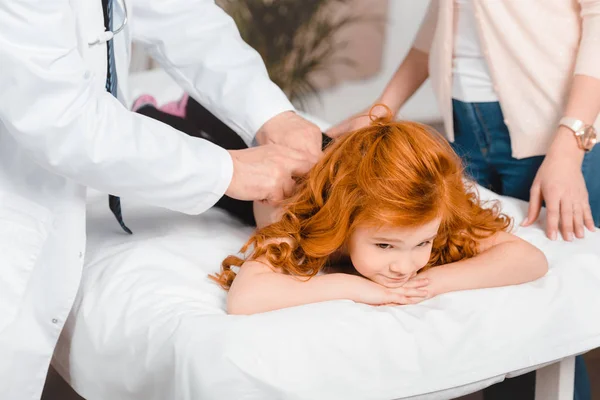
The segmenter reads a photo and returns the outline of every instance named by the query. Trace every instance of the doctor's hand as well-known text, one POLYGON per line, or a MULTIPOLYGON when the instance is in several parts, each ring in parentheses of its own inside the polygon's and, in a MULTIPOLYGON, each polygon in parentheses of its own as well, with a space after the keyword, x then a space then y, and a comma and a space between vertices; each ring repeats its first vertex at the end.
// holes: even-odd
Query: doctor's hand
MULTIPOLYGON (((538 219, 543 200, 547 207, 546 225, 546 235, 552 240, 556 240, 559 229, 564 240, 571 241, 575 238, 584 238, 584 227, 593 232, 595 229, 588 197, 588 192, 581 169, 581 165, 583 158, 583 151, 577 148, 569 152, 567 144, 555 146, 556 140, 539 168, 531 188, 528 215, 521 226, 529 226, 538 219)), ((565 132, 562 136, 572 140, 571 132, 565 132)), ((561 142, 561 131, 557 135, 557 140, 561 142)))
POLYGON ((267 144, 262 146, 239 150, 228 150, 233 162, 233 177, 225 194, 235 199, 249 201, 257 200, 266 201, 270 204, 275 205, 290 196, 293 192, 296 183, 293 178, 301 176, 307 173, 316 161, 316 156, 275 144, 267 144))
POLYGON ((315 163, 322 154, 322 136, 320 128, 316 125, 308 121, 292 111, 287 111, 277 115, 266 122, 259 130, 256 135, 256 140, 260 145, 271 144, 275 144, 288 147, 299 151, 307 156, 306 160, 315 163))

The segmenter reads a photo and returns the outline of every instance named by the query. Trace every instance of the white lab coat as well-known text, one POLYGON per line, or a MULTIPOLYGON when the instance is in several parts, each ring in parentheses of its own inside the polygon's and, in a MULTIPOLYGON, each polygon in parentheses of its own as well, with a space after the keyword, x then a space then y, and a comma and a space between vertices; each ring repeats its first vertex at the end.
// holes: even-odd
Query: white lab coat
MULTIPOLYGON (((159 122, 130 112, 121 104, 126 102, 130 39, 141 42, 185 90, 238 132, 250 143, 256 130, 273 115, 293 108, 285 96, 269 79, 259 55, 243 43, 231 19, 210 0, 128 0, 129 26, 114 38, 119 84, 119 102, 105 91, 107 57, 105 44, 88 46, 104 29, 101 0, 0 0, 0 399, 39 399, 52 353, 79 286, 85 249, 85 209, 86 187, 149 203, 190 214, 201 213, 213 205, 228 187, 232 173, 232 162, 227 152, 203 140, 187 136, 159 122)), ((115 3, 115 26, 119 25, 123 15, 120 0, 115 3)), ((115 220, 115 234, 121 234, 115 220)))

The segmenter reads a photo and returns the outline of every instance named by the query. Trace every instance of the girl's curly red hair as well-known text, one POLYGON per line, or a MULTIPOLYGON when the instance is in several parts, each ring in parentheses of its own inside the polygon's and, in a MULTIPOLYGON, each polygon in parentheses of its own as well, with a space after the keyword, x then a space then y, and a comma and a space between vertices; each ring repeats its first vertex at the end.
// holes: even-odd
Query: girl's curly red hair
MULTIPOLYGON (((412 122, 391 122, 389 118, 373 119, 370 126, 347 134, 331 143, 322 158, 300 182, 294 196, 286 202, 281 220, 257 231, 241 249, 244 254, 251 248, 250 260, 265 257, 273 267, 285 273, 309 278, 315 275, 327 264, 329 257, 342 247, 355 228, 360 225, 418 226, 441 216, 439 232, 433 244, 431 257, 425 269, 474 256, 477 252, 477 241, 509 227, 511 222, 508 217, 500 213, 496 203, 489 207, 483 207, 469 182, 464 179, 461 160, 442 136, 427 126, 412 122), (290 239, 281 242, 272 239, 290 239)), ((230 287, 236 275, 231 266, 242 266, 244 259, 230 255, 222 263, 221 272, 211 277, 225 289, 230 287)))

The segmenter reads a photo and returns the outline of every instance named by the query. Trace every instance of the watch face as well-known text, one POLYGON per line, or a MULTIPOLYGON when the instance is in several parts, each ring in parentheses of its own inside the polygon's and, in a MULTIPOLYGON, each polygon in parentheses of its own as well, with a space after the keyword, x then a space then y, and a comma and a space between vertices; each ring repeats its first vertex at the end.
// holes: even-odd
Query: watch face
POLYGON ((587 127, 586 127, 581 136, 581 141, 582 147, 586 150, 591 150, 594 145, 596 144, 597 140, 597 135, 596 131, 593 126, 589 126, 587 127))

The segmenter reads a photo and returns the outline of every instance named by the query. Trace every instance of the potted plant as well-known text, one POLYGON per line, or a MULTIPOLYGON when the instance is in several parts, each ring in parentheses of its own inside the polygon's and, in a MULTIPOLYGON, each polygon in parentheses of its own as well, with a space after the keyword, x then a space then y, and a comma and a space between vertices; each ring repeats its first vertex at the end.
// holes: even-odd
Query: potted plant
POLYGON ((217 2, 235 21, 243 39, 261 54, 271 78, 297 106, 303 109, 303 99, 310 95, 318 94, 314 79, 316 73, 322 77, 332 73, 331 67, 341 64, 351 67, 355 64, 354 60, 339 53, 348 45, 347 41, 340 41, 336 34, 354 24, 368 22, 378 22, 374 17, 355 15, 340 15, 339 10, 353 0, 218 0, 217 2))

